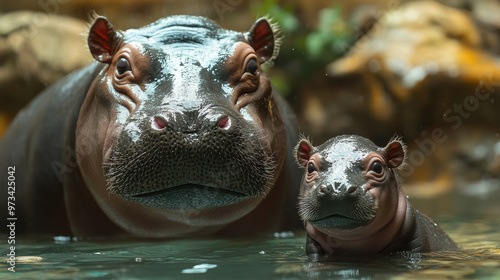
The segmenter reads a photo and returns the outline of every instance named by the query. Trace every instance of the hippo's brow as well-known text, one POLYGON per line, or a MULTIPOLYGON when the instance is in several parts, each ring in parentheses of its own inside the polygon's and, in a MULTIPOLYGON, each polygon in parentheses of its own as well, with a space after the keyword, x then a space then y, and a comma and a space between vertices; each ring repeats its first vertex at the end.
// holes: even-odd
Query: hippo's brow
POLYGON ((179 43, 190 44, 205 44, 209 40, 217 40, 221 39, 221 34, 217 34, 213 29, 202 26, 171 26, 163 29, 151 30, 151 32, 145 32, 135 33, 129 32, 131 38, 129 39, 142 41, 137 37, 141 37, 146 40, 150 42, 152 41, 166 45, 179 43))
POLYGON ((207 32, 200 32, 197 28, 196 30, 188 29, 181 27, 175 28, 168 28, 171 30, 163 30, 153 37, 158 38, 157 41, 160 41, 165 44, 185 43, 202 44, 206 41, 207 36, 207 32))

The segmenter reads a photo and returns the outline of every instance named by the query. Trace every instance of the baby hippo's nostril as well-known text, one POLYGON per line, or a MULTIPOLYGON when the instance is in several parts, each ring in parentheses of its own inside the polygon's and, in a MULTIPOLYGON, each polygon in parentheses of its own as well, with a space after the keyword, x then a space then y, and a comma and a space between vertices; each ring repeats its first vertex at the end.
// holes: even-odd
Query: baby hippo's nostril
POLYGON ((357 187, 353 186, 351 186, 347 188, 347 192, 350 193, 354 193, 357 189, 357 187))
POLYGON ((327 185, 321 185, 318 190, 319 194, 321 195, 332 194, 333 192, 333 187, 329 184, 327 185))
POLYGON ((165 120, 159 117, 154 116, 152 124, 153 128, 154 128, 158 130, 161 130, 167 127, 167 124, 165 120))
POLYGON ((225 130, 229 129, 231 126, 231 118, 230 120, 229 116, 225 116, 221 118, 218 123, 218 127, 225 130))

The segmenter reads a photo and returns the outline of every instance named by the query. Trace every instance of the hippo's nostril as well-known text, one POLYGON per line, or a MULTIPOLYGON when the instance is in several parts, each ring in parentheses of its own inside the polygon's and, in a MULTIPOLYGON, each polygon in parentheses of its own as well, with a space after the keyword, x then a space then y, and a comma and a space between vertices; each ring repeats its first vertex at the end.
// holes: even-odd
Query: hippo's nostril
POLYGON ((332 194, 333 192, 333 187, 329 184, 327 185, 321 185, 318 190, 318 192, 322 195, 328 194, 332 194))
POLYGON ((227 130, 228 129, 231 127, 231 118, 230 120, 229 116, 224 116, 219 120, 218 125, 219 128, 227 130))
POLYGON ((154 117, 153 120, 153 127, 156 129, 161 130, 167 127, 167 125, 166 121, 161 118, 157 117, 154 117))
POLYGON ((356 191, 357 189, 357 187, 353 186, 351 186, 347 188, 347 192, 350 193, 352 193, 356 191))

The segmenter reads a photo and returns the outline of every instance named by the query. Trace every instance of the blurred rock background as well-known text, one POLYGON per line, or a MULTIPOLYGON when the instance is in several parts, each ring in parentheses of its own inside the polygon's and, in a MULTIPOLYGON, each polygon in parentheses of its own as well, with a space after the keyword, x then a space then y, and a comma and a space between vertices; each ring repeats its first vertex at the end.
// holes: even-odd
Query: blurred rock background
MULTIPOLYGON (((223 27, 245 32, 259 16, 269 15, 281 25, 284 38, 279 57, 268 71, 275 87, 294 106, 303 133, 311 136, 316 145, 338 134, 353 133, 366 136, 382 147, 395 135, 400 135, 408 145, 408 165, 401 173, 406 192, 413 197, 425 199, 427 211, 457 208, 468 198, 480 202, 500 192, 500 112, 499 108, 500 66, 500 1, 492 0, 393 1, 367 0, 336 1, 220 0, 203 1, 143 0, 38 0, 19 0, 2 3, 0 7, 0 136, 19 109, 39 92, 68 73, 91 62, 83 36, 89 16, 93 11, 106 16, 120 29, 140 27, 162 17, 174 14, 200 15, 213 19, 223 27), (450 193, 462 193, 460 201, 456 202, 450 193)), ((486 203, 478 207, 492 207, 486 203)))

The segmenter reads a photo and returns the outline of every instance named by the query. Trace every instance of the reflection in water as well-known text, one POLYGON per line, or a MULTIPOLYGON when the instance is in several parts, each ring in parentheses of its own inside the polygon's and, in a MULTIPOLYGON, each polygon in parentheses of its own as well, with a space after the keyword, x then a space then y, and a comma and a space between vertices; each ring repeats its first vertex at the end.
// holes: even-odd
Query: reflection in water
POLYGON ((277 273, 282 273, 284 277, 281 279, 425 279, 461 279, 465 278, 482 279, 480 278, 488 279, 500 276, 498 269, 500 266, 500 250, 491 248, 490 249, 470 250, 459 252, 420 254, 401 254, 397 256, 383 256, 376 259, 353 262, 339 262, 319 263, 295 264, 282 267, 276 270, 277 273))

